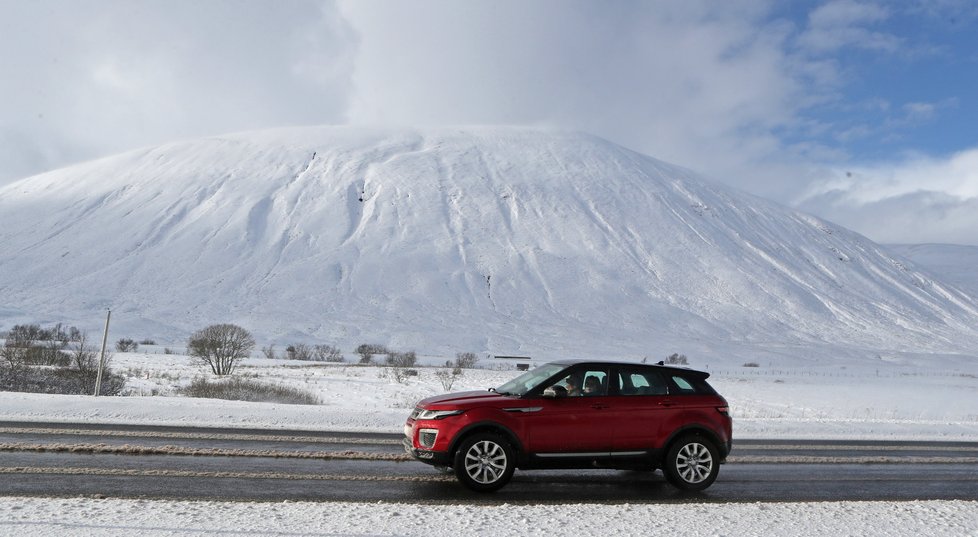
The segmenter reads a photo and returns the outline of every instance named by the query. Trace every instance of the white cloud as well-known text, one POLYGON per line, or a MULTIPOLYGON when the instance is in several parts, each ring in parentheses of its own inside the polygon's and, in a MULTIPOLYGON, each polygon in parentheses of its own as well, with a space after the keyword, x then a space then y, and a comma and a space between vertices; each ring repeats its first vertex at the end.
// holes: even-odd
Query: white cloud
POLYGON ((914 157, 895 163, 856 167, 834 172, 833 178, 815 183, 798 201, 798 206, 883 242, 952 242, 978 245, 978 149, 972 149, 941 159, 930 157, 914 157))
POLYGON ((869 30, 867 26, 884 21, 889 17, 888 11, 879 4, 852 0, 834 0, 816 8, 810 13, 807 30, 798 38, 798 44, 811 53, 825 54, 847 47, 851 47, 889 52, 894 52, 900 48, 901 40, 894 35, 884 32, 869 30))
POLYGON ((75 157, 90 158, 149 144, 238 130, 295 124, 317 124, 343 121, 346 110, 355 41, 352 30, 338 15, 333 4, 317 0, 293 1, 286 3, 226 1, 190 2, 112 0, 69 2, 39 0, 35 2, 0 1, 0 67, 5 75, 0 91, 0 134, 37 158, 32 162, 14 162, 0 151, 0 184, 21 175, 67 164, 75 157))

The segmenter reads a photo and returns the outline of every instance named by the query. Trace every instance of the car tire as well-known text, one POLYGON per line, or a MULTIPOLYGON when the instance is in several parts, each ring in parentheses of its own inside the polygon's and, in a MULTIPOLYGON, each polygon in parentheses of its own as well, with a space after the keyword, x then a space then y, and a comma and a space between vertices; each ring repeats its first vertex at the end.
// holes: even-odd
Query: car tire
POLYGON ((668 481, 677 488, 687 491, 700 491, 706 489, 716 480, 719 470, 719 457, 718 451, 714 444, 702 436, 698 435, 686 435, 674 442, 668 451, 663 466, 663 471, 668 481))
POLYGON ((463 485, 475 491, 482 492, 491 492, 499 489, 509 482, 515 470, 515 453, 509 443, 499 435, 491 433, 477 433, 463 440, 455 454, 453 468, 457 478, 463 485))

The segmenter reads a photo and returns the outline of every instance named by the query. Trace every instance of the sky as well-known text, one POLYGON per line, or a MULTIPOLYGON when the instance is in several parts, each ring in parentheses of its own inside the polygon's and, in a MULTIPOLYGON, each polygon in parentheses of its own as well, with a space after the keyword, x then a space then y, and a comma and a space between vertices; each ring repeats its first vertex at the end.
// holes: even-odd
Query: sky
POLYGON ((587 131, 651 156, 693 169, 715 180, 834 221, 884 243, 954 243, 978 245, 978 65, 978 3, 966 0, 683 1, 522 0, 385 2, 371 0, 211 1, 167 0, 0 0, 0 185, 41 172, 143 146, 243 130, 299 125, 339 124, 393 126, 474 125, 526 125, 587 131))

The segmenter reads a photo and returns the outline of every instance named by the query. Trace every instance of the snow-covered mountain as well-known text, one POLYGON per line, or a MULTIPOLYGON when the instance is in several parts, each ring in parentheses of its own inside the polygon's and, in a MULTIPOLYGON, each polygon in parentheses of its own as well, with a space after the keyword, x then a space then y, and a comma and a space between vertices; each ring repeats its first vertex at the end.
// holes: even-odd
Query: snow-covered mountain
POLYGON ((191 330, 213 322, 235 322, 252 330, 260 342, 320 341, 348 348, 369 341, 427 353, 469 351, 509 354, 662 357, 672 352, 711 356, 764 354, 814 358, 838 352, 867 357, 887 352, 978 354, 978 302, 863 237, 830 223, 704 180, 690 172, 585 134, 516 128, 381 130, 345 128, 302 128, 235 134, 144 149, 24 179, 0 190, 0 329, 24 321, 64 321, 96 329, 109 306, 113 311, 113 336, 181 341, 191 330))
POLYGON ((941 280, 951 284, 968 293, 973 297, 978 298, 978 246, 949 244, 907 244, 905 245, 886 245, 889 249, 937 275, 941 280))

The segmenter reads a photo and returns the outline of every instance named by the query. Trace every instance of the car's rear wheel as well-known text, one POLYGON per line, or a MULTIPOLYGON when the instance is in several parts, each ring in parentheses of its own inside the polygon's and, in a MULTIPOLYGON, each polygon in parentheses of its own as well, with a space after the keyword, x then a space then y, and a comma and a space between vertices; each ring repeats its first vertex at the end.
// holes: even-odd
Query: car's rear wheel
POLYGON ((719 470, 719 458, 717 448, 707 439, 699 435, 686 435, 675 442, 668 451, 663 470, 668 481, 677 488, 690 491, 699 491, 707 488, 716 480, 719 470))
POLYGON ((470 489, 481 492, 489 492, 497 490, 505 485, 510 479, 515 469, 514 451, 507 441, 498 435, 491 433, 477 433, 463 440, 455 454, 453 466, 457 479, 470 489))

